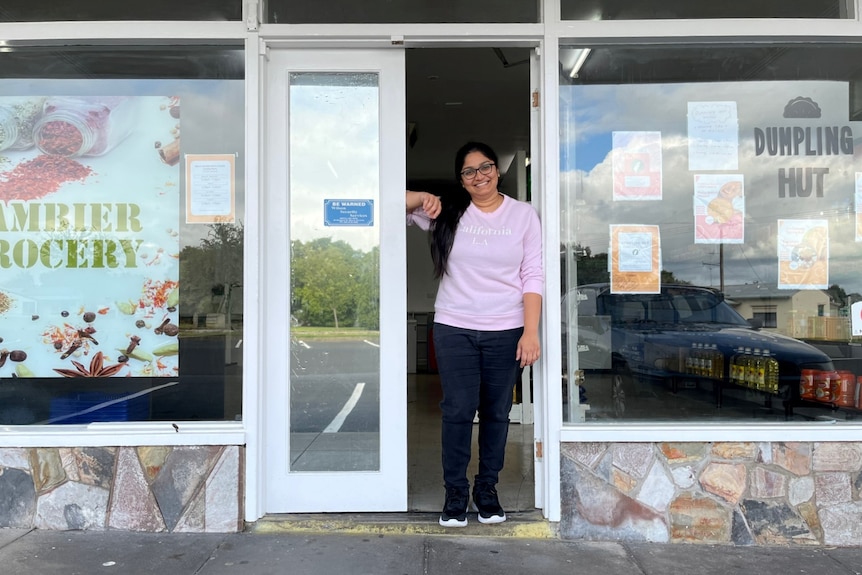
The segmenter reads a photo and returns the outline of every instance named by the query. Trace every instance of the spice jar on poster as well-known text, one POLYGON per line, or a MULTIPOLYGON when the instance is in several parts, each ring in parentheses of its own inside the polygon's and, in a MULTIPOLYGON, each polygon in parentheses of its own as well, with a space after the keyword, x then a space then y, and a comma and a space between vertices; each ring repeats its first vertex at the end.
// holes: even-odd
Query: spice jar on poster
POLYGON ((36 146, 45 154, 70 157, 103 155, 114 148, 131 133, 135 120, 134 99, 127 97, 65 97, 49 98, 44 104, 44 114, 34 128, 34 138, 36 146))
POLYGON ((21 150, 31 148, 33 144, 33 133, 34 125, 42 115, 45 97, 7 97, 0 99, 0 151, 7 150, 21 150))

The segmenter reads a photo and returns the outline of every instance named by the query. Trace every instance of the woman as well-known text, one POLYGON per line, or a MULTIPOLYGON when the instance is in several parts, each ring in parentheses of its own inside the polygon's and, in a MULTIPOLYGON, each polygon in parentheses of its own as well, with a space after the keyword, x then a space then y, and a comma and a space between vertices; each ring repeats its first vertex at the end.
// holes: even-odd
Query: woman
POLYGON ((499 192, 498 158, 492 149, 484 143, 470 142, 457 151, 454 174, 462 189, 438 208, 433 196, 424 192, 407 192, 408 221, 432 232, 431 250, 436 276, 441 280, 435 305, 434 342, 442 389, 442 461, 446 497, 439 523, 444 526, 466 526, 470 486, 466 473, 471 456, 472 428, 477 410, 479 422, 479 467, 473 483, 472 498, 480 523, 498 523, 507 520, 495 488, 503 465, 514 387, 522 369, 538 360, 540 353, 538 329, 544 283, 540 223, 534 208, 499 192))

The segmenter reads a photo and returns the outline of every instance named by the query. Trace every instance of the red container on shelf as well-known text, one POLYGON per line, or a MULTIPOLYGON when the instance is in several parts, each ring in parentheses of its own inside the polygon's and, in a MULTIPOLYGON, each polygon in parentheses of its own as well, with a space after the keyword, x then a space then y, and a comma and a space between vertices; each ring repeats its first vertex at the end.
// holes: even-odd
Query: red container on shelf
POLYGON ((815 372, 815 394, 818 401, 829 403, 834 402, 834 396, 837 391, 838 372, 834 371, 818 371, 815 372))
POLYGON ((803 369, 801 373, 800 384, 800 395, 802 399, 816 400, 815 370, 809 369, 803 369))
POLYGON ((855 374, 849 371, 838 371, 837 389, 835 395, 834 401, 837 405, 845 407, 854 407, 856 402, 856 378, 855 374))

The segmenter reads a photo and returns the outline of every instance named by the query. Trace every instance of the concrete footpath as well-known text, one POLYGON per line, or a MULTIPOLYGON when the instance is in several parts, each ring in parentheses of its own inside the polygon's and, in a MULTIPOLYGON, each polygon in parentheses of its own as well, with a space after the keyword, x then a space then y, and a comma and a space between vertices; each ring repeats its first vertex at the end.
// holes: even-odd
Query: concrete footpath
MULTIPOLYGON (((272 574, 311 575, 355 574, 408 575, 550 574, 572 573, 622 575, 779 574, 862 575, 862 549, 811 547, 744 547, 674 544, 595 542, 573 542, 550 538, 479 536, 451 530, 441 534, 414 533, 400 534, 334 532, 252 532, 233 534, 162 534, 103 531, 70 532, 0 529, 0 575, 96 575, 103 574, 214 575, 233 574, 252 575, 272 574)), ((492 535, 494 526, 483 526, 492 535)))

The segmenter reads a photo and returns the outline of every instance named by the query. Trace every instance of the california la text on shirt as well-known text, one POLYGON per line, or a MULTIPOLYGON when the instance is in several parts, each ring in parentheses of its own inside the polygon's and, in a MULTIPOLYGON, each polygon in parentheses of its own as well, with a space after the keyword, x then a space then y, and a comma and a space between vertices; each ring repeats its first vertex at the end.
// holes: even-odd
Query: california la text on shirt
POLYGON ((460 232, 476 235, 498 235, 507 236, 513 234, 510 228, 491 228, 483 226, 471 225, 459 225, 458 230, 460 232))

